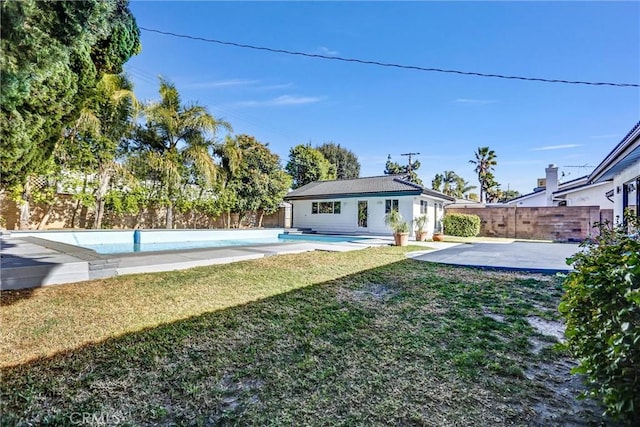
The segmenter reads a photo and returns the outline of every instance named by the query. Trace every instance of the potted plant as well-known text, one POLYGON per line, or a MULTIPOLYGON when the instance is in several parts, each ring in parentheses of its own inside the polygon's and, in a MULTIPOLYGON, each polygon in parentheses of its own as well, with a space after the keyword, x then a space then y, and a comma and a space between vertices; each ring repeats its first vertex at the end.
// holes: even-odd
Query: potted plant
POLYGON ((408 244, 409 230, 409 225, 404 219, 398 210, 394 209, 385 215, 385 224, 393 230, 394 234, 395 246, 405 246, 408 244))
POLYGON ((425 241, 427 237, 427 233, 425 229, 424 229, 428 219, 427 215, 420 215, 414 219, 416 241, 421 241, 419 242, 425 241))
POLYGON ((442 222, 441 220, 437 220, 432 239, 434 241, 444 241, 445 236, 443 231, 442 222))

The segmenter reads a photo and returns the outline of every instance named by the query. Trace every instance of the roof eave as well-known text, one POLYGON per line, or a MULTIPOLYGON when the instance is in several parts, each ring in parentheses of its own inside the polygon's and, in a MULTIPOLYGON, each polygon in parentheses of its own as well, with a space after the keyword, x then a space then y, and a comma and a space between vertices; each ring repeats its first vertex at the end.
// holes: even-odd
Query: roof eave
POLYGON ((616 162, 623 158, 640 144, 640 120, 623 139, 605 158, 594 170, 589 177, 589 182, 594 183, 602 180, 603 176, 616 164, 616 162))

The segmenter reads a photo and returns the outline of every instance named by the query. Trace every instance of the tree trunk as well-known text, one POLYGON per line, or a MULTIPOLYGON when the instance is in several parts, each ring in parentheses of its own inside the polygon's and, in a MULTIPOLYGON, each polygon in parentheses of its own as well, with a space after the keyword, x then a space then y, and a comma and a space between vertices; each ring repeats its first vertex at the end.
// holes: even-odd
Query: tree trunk
POLYGON ((264 216, 264 210, 260 210, 258 216, 258 223, 257 227, 260 228, 262 228, 262 224, 264 216))
POLYGON ((73 210, 73 211, 71 219, 70 228, 75 228, 76 217, 79 209, 80 207, 80 201, 78 200, 75 205, 75 207, 73 210))
POLYGON ((54 204, 52 203, 47 205, 46 211, 39 224, 37 228, 37 230, 43 230, 48 222, 52 212, 54 204))
POLYGON ((103 221, 105 202, 104 197, 105 197, 109 187, 111 177, 110 168, 105 168, 100 171, 99 176, 99 182, 98 187, 95 194, 96 200, 96 209, 93 227, 95 229, 100 229, 102 225, 102 219, 103 221))
POLYGON ((82 205, 80 213, 80 217, 79 226, 82 230, 87 228, 87 222, 88 210, 87 206, 83 205, 82 205))
POLYGON ((166 210, 166 222, 165 227, 168 229, 173 229, 173 204, 174 203, 170 202, 169 203, 166 210))
POLYGON ((96 205, 96 209, 93 227, 95 229, 101 229, 104 215, 105 201, 104 199, 98 199, 96 205))
POLYGON ((29 178, 27 178, 27 182, 25 184, 23 193, 21 198, 20 209, 20 213, 19 230, 25 230, 29 229, 30 221, 30 200, 31 196, 30 191, 30 185, 29 178))

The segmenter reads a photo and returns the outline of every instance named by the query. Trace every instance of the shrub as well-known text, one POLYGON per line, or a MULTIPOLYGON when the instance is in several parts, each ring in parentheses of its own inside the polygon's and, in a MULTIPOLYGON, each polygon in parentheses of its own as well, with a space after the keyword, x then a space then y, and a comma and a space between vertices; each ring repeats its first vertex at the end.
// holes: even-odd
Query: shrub
MULTIPOLYGON (((582 395, 600 399, 606 407, 606 413, 616 419, 631 423, 640 419, 640 241, 637 235, 629 235, 630 228, 620 226, 612 227, 608 224, 597 224, 601 234, 582 243, 583 251, 568 259, 568 263, 574 263, 575 270, 567 276, 564 283, 565 291, 559 309, 566 320, 566 346, 580 364, 572 372, 585 375, 587 391, 582 395)), ((640 223, 636 217, 629 225, 637 227, 640 223)))
POLYGON ((480 217, 476 215, 464 214, 446 214, 442 220, 444 231, 447 235, 463 237, 471 237, 479 235, 481 222, 480 217))
POLYGON ((387 213, 384 218, 385 225, 389 226, 393 231, 395 233, 409 233, 409 224, 405 221, 403 217, 398 210, 394 209, 387 213))

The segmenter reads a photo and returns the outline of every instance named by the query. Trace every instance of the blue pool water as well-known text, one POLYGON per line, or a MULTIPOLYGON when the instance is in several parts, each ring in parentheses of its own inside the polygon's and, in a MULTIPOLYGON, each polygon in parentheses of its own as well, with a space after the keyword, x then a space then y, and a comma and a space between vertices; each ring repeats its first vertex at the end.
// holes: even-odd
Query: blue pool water
POLYGON ((276 244, 289 243, 297 241, 309 241, 329 243, 350 242, 365 239, 346 236, 304 235, 293 235, 281 234, 276 237, 267 237, 240 239, 189 241, 160 242, 144 243, 144 239, 140 245, 133 246, 133 243, 82 244, 82 247, 94 250, 98 253, 105 254, 164 251, 167 250, 179 250, 203 248, 214 248, 221 247, 242 246, 260 244, 276 244))

